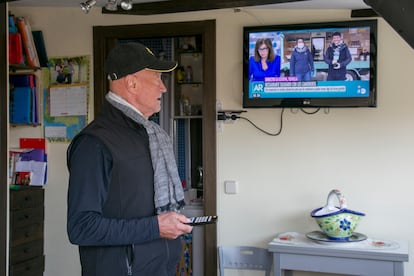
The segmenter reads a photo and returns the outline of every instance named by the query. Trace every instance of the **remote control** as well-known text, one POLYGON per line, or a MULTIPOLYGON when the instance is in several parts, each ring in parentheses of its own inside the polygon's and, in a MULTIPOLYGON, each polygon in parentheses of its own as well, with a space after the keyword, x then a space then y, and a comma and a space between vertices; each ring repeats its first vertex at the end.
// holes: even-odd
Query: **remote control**
POLYGON ((196 226, 201 225, 214 223, 216 222, 218 217, 216 216, 200 216, 196 217, 193 217, 189 218, 190 222, 186 223, 192 226, 196 226))

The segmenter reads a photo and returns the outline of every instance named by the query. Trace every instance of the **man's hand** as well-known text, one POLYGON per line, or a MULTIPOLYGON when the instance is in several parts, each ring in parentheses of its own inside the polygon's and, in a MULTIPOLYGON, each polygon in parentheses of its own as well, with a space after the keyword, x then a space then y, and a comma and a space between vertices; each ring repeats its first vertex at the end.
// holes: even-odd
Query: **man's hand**
POLYGON ((339 63, 335 63, 333 66, 334 69, 337 69, 341 68, 341 64, 339 63))
POLYGON ((192 232, 193 227, 185 224, 189 222, 188 218, 181 214, 174 212, 169 212, 167 213, 163 213, 157 216, 158 220, 159 229, 160 237, 168 239, 175 239, 180 236, 184 234, 192 232))

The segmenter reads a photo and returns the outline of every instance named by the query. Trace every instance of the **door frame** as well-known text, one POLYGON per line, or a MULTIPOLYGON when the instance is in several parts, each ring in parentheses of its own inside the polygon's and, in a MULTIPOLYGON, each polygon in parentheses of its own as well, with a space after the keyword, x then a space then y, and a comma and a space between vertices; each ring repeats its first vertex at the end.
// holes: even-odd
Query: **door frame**
MULTIPOLYGON (((203 21, 173 22, 149 24, 103 26, 93 26, 93 33, 94 88, 94 115, 98 114, 101 110, 105 95, 109 88, 108 83, 103 69, 105 59, 110 49, 112 49, 119 39, 159 38, 181 36, 201 35, 204 62, 203 69, 203 86, 204 88, 202 114, 203 114, 202 144, 204 175, 204 212, 208 215, 217 214, 216 193, 216 176, 217 172, 216 167, 216 61, 216 24, 215 20, 205 20, 203 21)), ((217 275, 217 228, 215 224, 205 226, 204 249, 204 271, 205 275, 217 275)))
MULTIPOLYGON (((7 254, 8 248, 8 239, 7 232, 8 225, 7 221, 8 213, 8 197, 9 189, 7 172, 8 168, 7 166, 8 152, 8 116, 7 112, 8 98, 8 81, 7 77, 8 67, 7 45, 4 43, 0 43, 0 90, 2 96, 0 100, 0 152, 2 153, 0 156, 0 232, 0 263, 0 276, 6 276, 8 264, 7 254)), ((7 42, 8 40, 7 36, 8 32, 7 27, 7 3, 0 3, 0 22, 3 22, 0 27, 0 36, 6 38, 2 41, 7 42)))

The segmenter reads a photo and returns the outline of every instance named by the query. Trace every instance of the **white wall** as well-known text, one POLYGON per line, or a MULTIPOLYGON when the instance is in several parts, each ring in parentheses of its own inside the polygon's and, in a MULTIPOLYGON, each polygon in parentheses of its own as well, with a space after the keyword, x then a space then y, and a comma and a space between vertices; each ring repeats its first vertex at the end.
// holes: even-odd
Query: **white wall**
MULTIPOLYGON (((288 231, 308 232, 318 228, 310 216, 310 211, 325 204, 327 194, 333 188, 338 188, 346 195, 349 208, 367 213, 357 230, 372 238, 408 240, 413 245, 414 239, 412 232, 414 223, 409 212, 414 206, 412 195, 414 156, 414 110, 412 106, 414 99, 411 83, 414 52, 385 21, 379 19, 378 62, 378 107, 373 109, 331 109, 328 114, 321 112, 314 115, 307 115, 286 110, 282 134, 276 137, 269 137, 257 131, 245 121, 241 120, 224 126, 224 131, 217 134, 218 178, 218 243, 224 245, 238 244, 264 246, 279 232, 288 231), (239 180, 239 193, 235 195, 224 194, 224 180, 239 180)), ((230 9, 212 11, 153 16, 102 15, 98 9, 93 9, 89 15, 85 15, 77 8, 69 9, 14 7, 10 3, 10 8, 14 14, 29 18, 33 29, 43 30, 48 56, 92 55, 92 25, 112 25, 217 19, 217 97, 227 109, 241 109, 242 71, 242 27, 249 25, 329 21, 349 19, 350 10, 282 10, 250 9, 235 13, 230 9)), ((67 276, 80 275, 77 249, 68 242, 65 231, 67 175, 65 164, 66 144, 49 144, 49 179, 46 189, 45 247, 46 257, 46 276, 67 276)), ((270 132, 279 129, 280 109, 249 109, 245 116, 270 132)), ((406 275, 414 275, 414 262, 410 262, 405 265, 406 275)), ((315 275, 304 273, 295 273, 295 275, 315 275)))

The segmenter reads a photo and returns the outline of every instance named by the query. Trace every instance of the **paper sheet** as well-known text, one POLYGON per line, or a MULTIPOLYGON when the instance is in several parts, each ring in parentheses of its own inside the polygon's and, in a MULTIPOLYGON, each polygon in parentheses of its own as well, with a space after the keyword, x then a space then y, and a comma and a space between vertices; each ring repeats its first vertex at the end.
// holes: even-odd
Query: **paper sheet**
POLYGON ((50 87, 50 116, 54 117, 59 116, 78 116, 87 114, 87 86, 67 86, 63 87, 50 87))
POLYGON ((35 186, 41 186, 45 184, 45 179, 47 164, 47 162, 31 161, 17 161, 16 164, 15 171, 18 172, 33 172, 32 177, 30 183, 30 185, 35 186))

